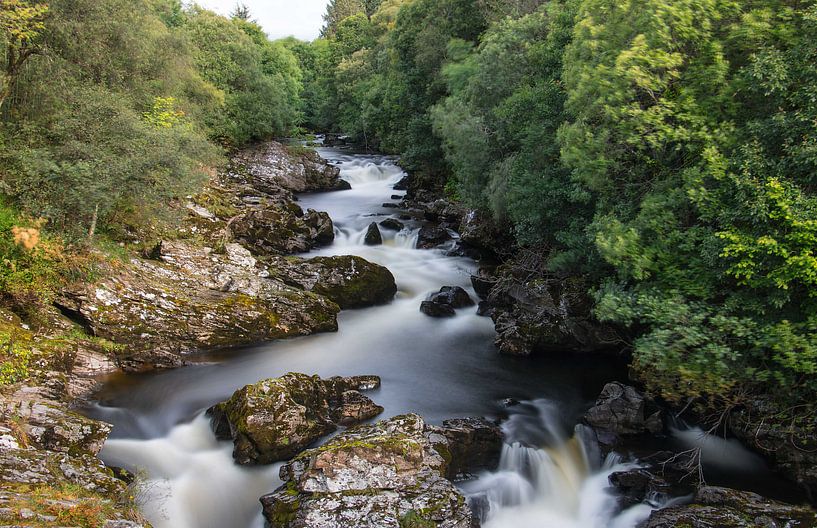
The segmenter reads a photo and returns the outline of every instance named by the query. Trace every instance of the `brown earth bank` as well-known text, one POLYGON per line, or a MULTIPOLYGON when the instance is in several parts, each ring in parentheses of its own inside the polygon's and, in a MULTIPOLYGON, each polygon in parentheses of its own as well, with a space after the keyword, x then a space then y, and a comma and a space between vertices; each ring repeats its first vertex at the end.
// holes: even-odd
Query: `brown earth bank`
POLYGON ((338 257, 309 260, 288 256, 333 242, 333 224, 327 213, 301 210, 293 193, 348 189, 336 169, 310 150, 269 142, 236 154, 227 169, 215 175, 203 191, 186 202, 187 217, 177 231, 147 244, 134 234, 131 246, 146 248, 141 251, 123 250, 119 258, 102 257, 97 280, 68 288, 31 323, 0 306, 0 334, 18 362, 8 364, 10 382, 2 387, 0 399, 0 524, 19 526, 78 526, 133 527, 147 525, 134 506, 133 476, 106 466, 96 457, 111 428, 70 411, 76 402, 90 397, 102 378, 113 373, 177 367, 192 361, 198 352, 337 330, 338 311, 389 302, 397 290, 390 271, 357 257, 338 257))

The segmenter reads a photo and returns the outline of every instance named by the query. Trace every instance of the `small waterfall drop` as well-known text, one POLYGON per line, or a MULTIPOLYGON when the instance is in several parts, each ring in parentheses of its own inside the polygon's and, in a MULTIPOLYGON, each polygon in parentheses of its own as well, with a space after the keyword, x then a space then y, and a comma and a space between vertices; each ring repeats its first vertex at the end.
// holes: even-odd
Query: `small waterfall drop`
POLYGON ((620 512, 616 498, 609 489, 608 478, 612 473, 635 468, 636 464, 622 462, 621 457, 612 453, 602 462, 593 434, 579 424, 569 438, 555 405, 545 399, 520 403, 503 426, 506 443, 503 448, 499 467, 496 471, 481 475, 478 480, 466 483, 463 487, 481 518, 483 528, 632 528, 648 517, 651 511, 660 505, 642 504, 620 512))

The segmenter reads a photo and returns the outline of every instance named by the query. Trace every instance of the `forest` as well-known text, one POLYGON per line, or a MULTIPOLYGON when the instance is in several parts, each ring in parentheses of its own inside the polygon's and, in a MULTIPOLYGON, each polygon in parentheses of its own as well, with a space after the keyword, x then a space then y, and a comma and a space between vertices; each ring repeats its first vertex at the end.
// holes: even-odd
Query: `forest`
POLYGON ((270 40, 245 9, 228 18, 176 0, 0 0, 0 258, 0 295, 21 314, 48 300, 64 282, 93 274, 96 254, 116 251, 124 238, 153 239, 182 212, 179 201, 199 188, 234 149, 269 138, 320 132, 346 133, 367 149, 401 155, 401 165, 424 187, 487 213, 513 235, 518 248, 542 254, 547 273, 583 276, 591 283, 597 319, 620 326, 632 353, 632 370, 651 392, 673 403, 695 402, 703 411, 720 413, 755 399, 764 400, 770 422, 813 429, 817 386, 817 21, 817 2, 786 0, 331 0, 319 40, 270 40))

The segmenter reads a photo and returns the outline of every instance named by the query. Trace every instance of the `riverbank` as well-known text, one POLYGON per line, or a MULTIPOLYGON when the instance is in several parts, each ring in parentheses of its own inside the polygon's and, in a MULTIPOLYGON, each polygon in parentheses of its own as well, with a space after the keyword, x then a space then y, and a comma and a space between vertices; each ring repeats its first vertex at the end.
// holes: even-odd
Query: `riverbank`
MULTIPOLYGON (((331 153, 353 190, 302 196, 296 205, 285 187, 268 184, 281 166, 278 145, 270 145, 273 160, 266 164, 263 148, 244 155, 252 161, 217 177, 206 193, 189 201, 190 218, 179 237, 152 244, 124 268, 91 286, 71 290, 59 301, 63 311, 98 336, 87 341, 106 348, 95 357, 96 373, 109 371, 150 372, 113 379, 84 411, 116 426, 101 456, 110 464, 144 469, 133 500, 162 526, 259 525, 259 496, 269 521, 289 528, 319 519, 346 519, 350 512, 334 506, 338 498, 349 501, 348 511, 381 505, 402 522, 465 526, 477 519, 498 527, 515 512, 530 514, 533 525, 547 518, 583 526, 581 515, 593 514, 628 527, 628 519, 648 519, 653 508, 673 505, 654 493, 681 498, 697 486, 675 489, 686 459, 661 472, 677 452, 634 468, 618 460, 604 465, 594 445, 625 453, 635 444, 647 453, 656 436, 670 436, 670 426, 662 417, 657 423, 642 396, 621 398, 604 384, 623 378, 619 343, 613 339, 587 340, 587 336, 609 336, 610 329, 592 320, 582 283, 531 274, 536 263, 516 266, 490 237, 491 224, 474 222, 478 215, 436 198, 425 201, 392 190, 403 172, 387 159, 331 153), (317 436, 293 429, 278 444, 290 447, 293 438, 306 438, 301 448, 342 425, 384 413, 385 422, 347 431, 317 450, 265 459, 287 462, 284 482, 277 478, 278 465, 246 469, 233 463, 235 453, 210 430, 203 410, 224 401, 240 401, 241 388, 293 370, 327 377, 377 373, 384 380, 369 400, 348 387, 318 404, 317 436), (444 419, 475 414, 504 420, 505 444, 498 474, 491 463, 476 481, 463 463, 452 463, 452 449, 467 454, 468 428, 446 437, 444 419), (441 287, 462 288, 465 295, 484 298, 479 310, 452 307, 453 317, 433 319, 419 312, 422 302, 441 287), (237 345, 275 337, 306 334, 322 327, 303 325, 303 309, 328 306, 329 333, 240 351, 215 338, 227 336, 237 345), (408 469, 395 486, 365 475, 317 490, 313 482, 358 470, 352 459, 387 473, 393 462, 408 469), (334 245, 318 244, 318 231, 288 229, 310 215, 330 220, 334 245), (529 474, 535 469, 548 478, 560 472, 573 475, 562 498, 529 474), (315 248, 310 261, 284 256, 277 248, 315 248), (420 511, 431 500, 442 499, 451 509, 420 511), (321 463, 320 472, 305 472, 298 462, 308 459, 321 463), (340 308, 364 307, 392 299, 386 307, 340 312, 340 308), (592 428, 590 437, 572 433, 578 421, 592 428), (395 491, 414 505, 408 510, 392 502, 395 491), (476 484, 467 493, 450 483, 453 478, 476 484), (388 418, 419 410, 422 415, 395 420, 388 418), (368 242, 373 228, 380 234, 380 244, 368 242), (415 476, 425 485, 421 494, 412 483, 415 476), (483 271, 466 255, 480 256, 483 271), (505 491, 519 499, 496 500, 505 491), (510 319, 517 330, 501 331, 510 319), (232 229, 247 222, 258 229, 232 229), (283 305, 283 315, 268 315, 283 305), (539 464, 550 456, 556 465, 539 464), (551 362, 539 360, 558 351, 551 362), (308 210, 331 210, 330 216, 308 210)), ((708 509, 705 516, 693 506, 678 505, 677 518, 706 523, 750 503, 775 519, 805 519, 810 512, 732 491, 716 492, 702 487, 693 499, 708 509)), ((217 435, 233 439, 244 465, 260 443, 247 440, 235 412, 234 422, 215 421, 217 435)), ((97 455, 108 428, 78 425, 81 459, 97 455)), ((58 453, 62 446, 33 435, 29 450, 58 453)), ((77 396, 87 393, 95 378, 67 376, 77 396)), ((671 522, 670 508, 654 514, 656 527, 671 522)), ((21 495, 11 512, 20 516, 29 493, 21 495)), ((33 433, 45 419, 28 418, 33 433)), ((496 446, 479 457, 500 457, 496 446)), ((102 491, 99 500, 112 501, 113 491, 102 491)), ((321 165, 318 174, 336 173, 329 165, 321 165)), ((16 450, 25 450, 10 427, 16 450)))
POLYGON ((133 239, 116 256, 96 255, 100 265, 95 282, 75 284, 61 293, 54 307, 46 307, 28 321, 1 307, 0 330, 10 360, 4 364, 0 426, 4 447, 0 462, 3 519, 11 523, 24 521, 44 526, 70 518, 82 526, 143 521, 134 506, 133 477, 115 473, 96 458, 110 431, 110 425, 83 417, 70 410, 91 398, 103 378, 119 373, 173 368, 194 362, 199 352, 337 330, 337 316, 342 306, 375 304, 388 301, 395 293, 394 280, 386 269, 359 259, 325 259, 308 263, 287 255, 330 243, 334 236, 331 219, 324 213, 301 210, 292 192, 318 192, 346 188, 337 171, 314 153, 271 142, 237 154, 226 171, 215 175, 204 191, 184 204, 189 213, 179 230, 155 242, 133 239))

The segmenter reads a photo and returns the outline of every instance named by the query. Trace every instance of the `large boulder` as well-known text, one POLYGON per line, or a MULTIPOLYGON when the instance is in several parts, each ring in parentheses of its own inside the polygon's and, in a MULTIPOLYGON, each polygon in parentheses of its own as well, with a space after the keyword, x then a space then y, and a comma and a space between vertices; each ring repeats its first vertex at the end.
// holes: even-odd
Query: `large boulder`
POLYGON ((445 286, 441 288, 439 292, 430 295, 428 299, 422 302, 420 308, 421 312, 431 317, 452 317, 456 315, 456 309, 472 306, 475 304, 466 291, 460 287, 445 286))
POLYGON ((388 303, 394 298, 397 288, 394 276, 387 268, 370 262, 358 256, 333 256, 329 257, 316 257, 300 263, 296 266, 287 266, 285 262, 276 267, 281 279, 288 283, 323 296, 338 304, 342 309, 359 308, 388 303))
POLYGON ((484 470, 493 471, 499 464, 503 440, 501 428, 495 423, 480 417, 471 417, 445 420, 442 427, 438 428, 427 426, 428 430, 433 430, 443 435, 448 440, 449 460, 448 458, 447 476, 451 479, 459 478, 472 472, 484 470))
POLYGON ((596 321, 592 315, 593 302, 587 293, 587 285, 579 278, 550 278, 529 279, 531 263, 510 264, 497 272, 498 277, 488 296, 488 304, 494 311, 484 310, 491 313, 497 333, 496 344, 501 354, 523 356, 539 353, 562 352, 591 352, 621 349, 621 337, 611 328, 596 321))
POLYGON ((337 330, 338 305, 322 296, 269 277, 273 271, 238 244, 228 244, 222 254, 184 241, 162 242, 158 251, 158 260, 133 258, 127 265, 120 266, 99 282, 66 292, 58 302, 64 310, 75 314, 94 335, 127 346, 117 359, 122 367, 131 370, 179 366, 185 362, 185 355, 199 350, 259 343, 265 341, 337 330))
POLYGON ((271 141, 239 152, 236 157, 246 168, 256 187, 263 188, 279 186, 296 193, 331 191, 349 189, 349 184, 339 178, 340 168, 329 164, 318 155, 314 150, 301 147, 290 147, 271 141))
POLYGON ((655 511, 645 523, 643 528, 674 528, 678 527, 699 528, 759 528, 812 527, 817 526, 817 516, 814 511, 806 507, 795 506, 770 500, 753 493, 718 487, 702 487, 697 492, 691 504, 671 507, 655 511))
POLYGON ((634 435, 652 433, 660 433, 663 429, 663 420, 661 411, 650 406, 648 400, 634 388, 617 382, 607 383, 603 389, 594 406, 588 410, 584 417, 584 421, 600 433, 605 432, 617 435, 634 435))
POLYGON ((417 249, 432 249, 445 243, 452 240, 451 234, 444 228, 437 226, 424 226, 419 230, 416 245, 417 249))
POLYGON ((282 207, 272 206, 252 209, 236 218, 230 225, 231 233, 241 244, 257 254, 289 254, 306 252, 318 246, 330 244, 334 239, 334 230, 332 222, 327 213, 310 210, 305 214, 296 204, 292 203, 282 207))
POLYGON ((240 465, 266 464, 290 458, 320 438, 336 430, 338 423, 348 424, 370 419, 382 412, 383 408, 374 404, 367 398, 358 392, 379 386, 379 378, 374 376, 322 379, 292 372, 279 378, 269 379, 242 388, 235 392, 230 399, 214 406, 208 410, 216 436, 221 439, 232 439, 234 443, 233 457, 240 465))
POLYGON ((0 402, 0 423, 17 423, 21 433, 26 439, 28 444, 39 449, 68 454, 73 456, 88 455, 97 455, 102 448, 112 427, 108 424, 90 419, 66 409, 66 406, 57 402, 38 398, 15 397, 17 398, 3 398, 0 402))
POLYGON ((446 477, 451 448, 445 436, 427 427, 422 418, 416 415, 404 415, 374 424, 353 428, 335 437, 319 448, 303 452, 280 470, 284 485, 273 493, 261 498, 265 518, 272 528, 393 528, 417 527, 472 528, 476 523, 462 493, 446 477))

